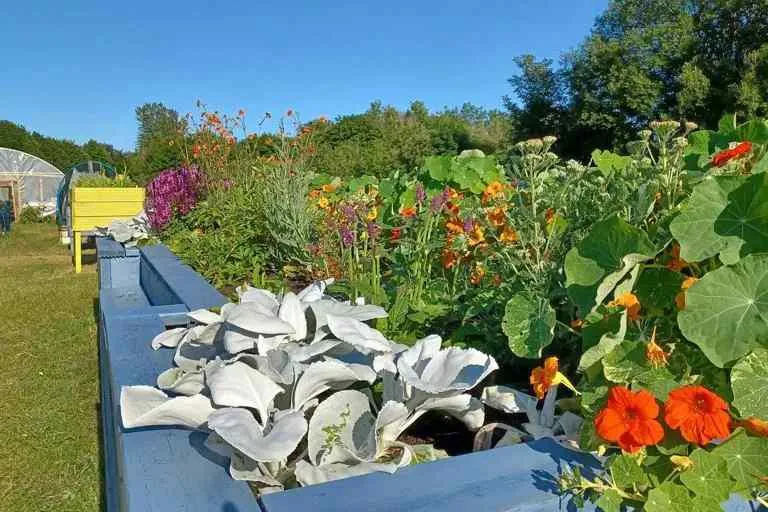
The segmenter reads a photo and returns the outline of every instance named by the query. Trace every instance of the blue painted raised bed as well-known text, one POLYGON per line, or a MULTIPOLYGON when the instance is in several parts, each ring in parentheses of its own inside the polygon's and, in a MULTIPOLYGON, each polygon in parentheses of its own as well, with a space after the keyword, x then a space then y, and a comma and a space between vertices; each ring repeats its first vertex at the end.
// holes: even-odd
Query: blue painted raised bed
MULTIPOLYGON (((180 262, 165 246, 156 245, 137 250, 125 250, 107 240, 98 240, 97 245, 100 280, 100 315, 99 340, 106 507, 107 511, 200 511, 323 512, 340 511, 393 512, 542 511, 576 510, 572 503, 557 494, 556 479, 564 467, 578 465, 592 471, 600 469, 594 457, 568 450, 549 439, 407 467, 394 474, 376 473, 268 495, 256 498, 246 483, 234 480, 227 474, 228 461, 207 450, 203 444, 206 434, 174 428, 123 430, 119 408, 120 386, 140 384, 155 385, 157 376, 172 365, 172 350, 151 350, 150 340, 166 328, 185 322, 185 311, 219 306, 227 301, 198 274, 180 262)), ((734 497, 723 509, 732 512, 754 511, 745 501, 734 497)))

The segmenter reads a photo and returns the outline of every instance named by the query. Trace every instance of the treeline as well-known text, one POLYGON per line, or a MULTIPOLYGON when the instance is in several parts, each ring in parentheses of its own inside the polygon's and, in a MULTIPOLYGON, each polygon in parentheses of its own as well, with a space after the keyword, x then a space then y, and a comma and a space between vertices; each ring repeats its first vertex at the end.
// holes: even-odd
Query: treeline
POLYGON ((47 161, 66 173, 73 164, 89 160, 100 160, 114 165, 118 170, 122 171, 127 168, 129 155, 107 144, 91 140, 81 145, 69 140, 48 137, 36 132, 30 132, 22 126, 10 121, 0 120, 0 147, 4 147, 23 151, 47 161))

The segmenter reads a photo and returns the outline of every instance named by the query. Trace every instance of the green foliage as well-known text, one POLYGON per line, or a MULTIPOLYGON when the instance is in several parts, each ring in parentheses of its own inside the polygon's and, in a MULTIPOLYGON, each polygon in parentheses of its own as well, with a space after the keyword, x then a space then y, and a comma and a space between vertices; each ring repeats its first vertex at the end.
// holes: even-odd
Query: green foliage
POLYGON ((102 175, 85 175, 78 178, 75 187, 84 188, 90 187, 95 188, 129 188, 136 187, 136 185, 129 176, 122 174, 118 174, 115 178, 102 175))
POLYGON ((501 324, 502 329, 509 339, 509 346, 513 353, 519 357, 536 358, 541 357, 543 349, 551 343, 554 333, 556 317, 555 312, 547 299, 524 293, 520 293, 513 296, 506 304, 505 314, 501 324))
POLYGON ((734 365, 731 374, 731 384, 734 396, 733 403, 743 417, 754 416, 760 418, 768 418, 768 349, 759 348, 744 357, 734 365))
POLYGON ((50 216, 44 217, 42 214, 42 209, 34 206, 24 206, 22 209, 17 222, 25 224, 47 223, 51 223, 55 222, 55 216, 50 216))

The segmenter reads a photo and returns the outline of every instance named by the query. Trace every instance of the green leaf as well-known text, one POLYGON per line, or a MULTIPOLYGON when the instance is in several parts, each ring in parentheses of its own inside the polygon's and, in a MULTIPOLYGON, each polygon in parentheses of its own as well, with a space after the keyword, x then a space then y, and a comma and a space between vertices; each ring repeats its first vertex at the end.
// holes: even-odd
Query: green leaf
POLYGON ((616 485, 622 489, 629 489, 633 490, 638 488, 639 486, 646 485, 648 482, 644 469, 640 466, 635 458, 627 455, 618 455, 610 462, 609 469, 616 485))
POLYGON ((608 489, 600 495, 599 499, 596 500, 595 505, 604 512, 621 512, 621 507, 624 499, 618 494, 618 492, 612 489, 608 489))
POLYGON ((612 382, 622 384, 628 384, 638 375, 650 369, 645 359, 645 343, 634 341, 624 341, 617 346, 614 350, 603 357, 603 370, 605 378, 612 382))
POLYGON ((755 119, 746 122, 740 125, 736 129, 736 138, 740 141, 748 141, 759 144, 764 144, 768 142, 768 124, 762 120, 755 119))
POLYGON ((647 501, 643 510, 647 512, 695 512, 694 505, 688 490, 683 486, 669 482, 665 482, 659 486, 653 489, 649 492, 647 501))
POLYGON ((579 370, 582 371, 588 369, 600 361, 608 354, 614 350, 624 339, 626 333, 627 323, 627 311, 623 310, 622 312, 599 323, 584 330, 583 334, 585 345, 588 340, 599 335, 598 341, 584 351, 579 362, 579 370))
POLYGON ((556 319, 555 312, 546 298, 537 297, 527 293, 521 293, 512 297, 506 304, 505 313, 502 323, 502 330, 508 336, 509 346, 513 353, 519 357, 536 358, 541 357, 543 348, 549 345, 552 341, 556 319))
POLYGON ((675 305, 675 297, 680 291, 680 287, 685 277, 681 274, 670 270, 666 268, 648 268, 643 270, 638 279, 635 289, 635 294, 644 310, 651 312, 661 313, 666 309, 674 309, 675 305))
POLYGON ((711 452, 726 459, 729 475, 742 485, 749 487, 757 485, 759 477, 768 475, 768 438, 754 437, 748 436, 745 431, 739 430, 711 452))
POLYGON ((441 182, 446 182, 450 176, 451 166, 451 156, 430 156, 425 159, 425 163, 424 165, 431 178, 441 182))
POLYGON ((765 173, 768 169, 768 153, 767 153, 756 163, 755 163, 751 170, 751 174, 765 173))
POLYGON ((658 400, 664 402, 671 391, 680 385, 675 379, 668 369, 664 368, 658 368, 656 369, 651 369, 638 375, 633 378, 632 387, 634 389, 638 387, 649 390, 658 400))
POLYGON ((590 233, 575 247, 568 252, 565 259, 566 285, 568 294, 579 308, 582 317, 587 315, 595 305, 601 303, 624 276, 639 262, 653 258, 657 251, 645 233, 616 216, 610 216, 594 225, 590 233))
POLYGON ((623 171, 631 162, 632 158, 628 156, 621 156, 611 152, 612 151, 602 151, 597 149, 592 152, 592 159, 600 172, 605 176, 610 176, 617 172, 623 171))
POLYGON ((394 195, 396 186, 394 181, 388 178, 382 180, 379 184, 379 192, 382 198, 386 199, 391 197, 394 195))
POLYGON ((736 114, 726 113, 721 118, 718 123, 718 131, 724 134, 729 134, 735 132, 736 126, 736 114))
POLYGON ((698 345, 713 364, 721 368, 752 350, 765 346, 768 335, 768 255, 749 255, 732 267, 723 267, 708 273, 686 292, 686 308, 678 314, 678 324, 683 335, 689 340, 698 345))
POLYGON ((731 374, 731 384, 734 396, 733 404, 744 417, 755 416, 762 418, 768 418, 768 349, 756 349, 734 365, 731 374))
POLYGON ((723 177, 708 178, 695 187, 689 199, 683 204, 681 213, 670 224, 670 232, 680 244, 680 255, 684 260, 694 262, 703 260, 714 256, 727 248, 729 244, 736 244, 737 248, 742 243, 735 237, 727 237, 715 231, 715 222, 729 204, 728 194, 745 183, 746 177, 721 176, 723 177))
POLYGON ((727 461, 721 456, 702 449, 697 449, 690 456, 694 467, 681 473, 680 479, 694 494, 718 503, 727 499, 729 496, 734 484, 728 473, 727 461))

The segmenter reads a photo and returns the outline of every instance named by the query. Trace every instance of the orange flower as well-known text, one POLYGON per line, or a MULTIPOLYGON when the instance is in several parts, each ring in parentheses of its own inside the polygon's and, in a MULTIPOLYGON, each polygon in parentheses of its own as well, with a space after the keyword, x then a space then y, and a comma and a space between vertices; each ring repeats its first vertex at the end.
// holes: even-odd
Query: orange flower
POLYGON ((554 220, 555 210, 552 208, 547 208, 546 212, 545 213, 545 220, 547 225, 550 225, 554 220))
POLYGON ((327 184, 322 185, 322 191, 327 193, 331 193, 338 189, 338 185, 333 183, 329 183, 327 184))
POLYGON ((197 158, 200 154, 201 152, 201 148, 199 144, 195 144, 192 149, 192 151, 193 157, 197 158))
POLYGON ((662 198, 662 193, 660 192, 656 192, 654 196, 654 201, 657 202, 662 198))
POLYGON ((485 269, 481 263, 476 263, 474 268, 470 275, 470 283, 474 285, 478 285, 482 280, 486 272, 485 269))
POLYGON ((496 207, 488 212, 487 217, 488 219, 494 226, 499 227, 505 225, 507 219, 506 216, 506 212, 505 208, 501 207, 496 207))
POLYGON ((329 207, 329 200, 325 197, 320 197, 320 198, 317 203, 318 206, 322 209, 328 209, 329 207))
POLYGON ((737 425, 744 428, 753 435, 763 437, 768 437, 768 421, 760 419, 756 417, 750 417, 737 423, 737 425))
POLYGON ((608 303, 608 306, 615 307, 622 307, 627 310, 629 320, 636 320, 640 317, 641 306, 636 296, 630 292, 627 292, 614 299, 614 300, 608 303))
POLYGON ((498 181, 493 181, 487 185, 483 193, 482 202, 485 203, 492 199, 496 198, 503 195, 504 185, 498 181))
POLYGON ((583 320, 579 319, 575 319, 570 322, 570 327, 576 331, 580 331, 583 326, 583 320))
POLYGON ((462 234, 464 231, 463 227, 463 223, 457 218, 450 218, 446 223, 446 229, 450 232, 456 234, 462 234))
POLYGON ((309 192, 309 197, 313 199, 315 199, 321 196, 322 195, 322 191, 319 189, 314 189, 309 192))
POLYGON ((578 393, 573 385, 563 374, 559 372, 559 365, 558 358, 553 356, 545 359, 543 366, 534 368, 531 373, 529 381, 538 399, 543 399, 550 388, 557 385, 562 384, 576 393, 578 393))
POLYGON ((473 229, 469 234, 469 246, 475 246, 485 241, 484 232, 482 228, 478 223, 474 223, 473 229))
POLYGON ((676 305, 678 310, 682 310, 685 309, 686 303, 686 291, 699 280, 695 277, 687 277, 681 285, 681 291, 676 295, 675 300, 676 305))
POLYGON ((720 397, 702 386, 696 385, 688 385, 676 389, 670 392, 665 407, 665 421, 672 429, 679 429, 682 436, 685 440, 703 446, 716 439, 723 439, 729 436, 731 431, 731 420, 728 410, 728 404, 720 397))
POLYGON ((400 239, 402 233, 402 229, 400 228, 392 228, 390 236, 390 240, 392 241, 396 241, 400 239))
POLYGON ((671 250, 670 254, 671 258, 667 264, 667 268, 673 271, 679 272, 679 271, 688 266, 688 263, 684 260, 680 258, 680 246, 678 243, 674 243, 671 250))
POLYGON ((515 242, 518 240, 518 236, 516 232, 513 228, 509 227, 505 227, 499 237, 499 241, 506 244, 510 244, 515 242))
POLYGON ((448 269, 452 268, 457 264, 458 260, 458 255, 455 251, 445 248, 442 252, 441 257, 441 261, 444 268, 448 269))
POLYGON ((646 357, 653 367, 656 368, 667 366, 668 362, 667 358, 669 354, 663 350, 663 348, 656 343, 655 339, 656 331, 656 326, 654 328, 651 339, 646 345, 646 357))
POLYGON ((646 390, 640 390, 634 393, 624 386, 616 386, 610 389, 607 404, 596 417, 594 422, 598 435, 603 439, 610 442, 616 442, 623 451, 633 453, 645 446, 658 444, 663 438, 664 432, 662 425, 656 420, 659 414, 659 407, 651 393, 646 390))
POLYGON ((417 212, 415 207, 411 206, 407 206, 409 207, 404 207, 400 209, 400 214, 405 218, 411 218, 415 216, 417 212))

